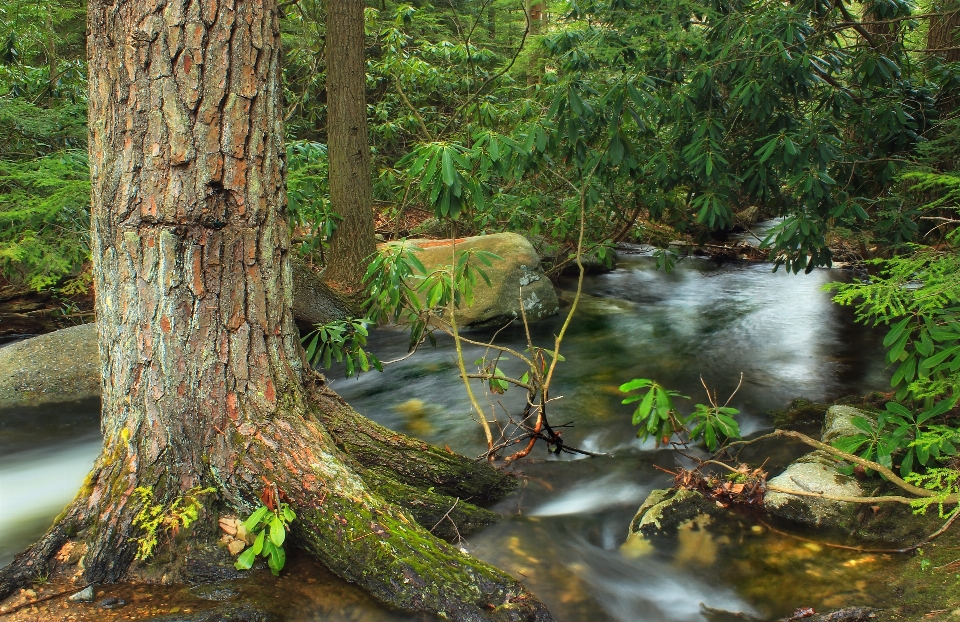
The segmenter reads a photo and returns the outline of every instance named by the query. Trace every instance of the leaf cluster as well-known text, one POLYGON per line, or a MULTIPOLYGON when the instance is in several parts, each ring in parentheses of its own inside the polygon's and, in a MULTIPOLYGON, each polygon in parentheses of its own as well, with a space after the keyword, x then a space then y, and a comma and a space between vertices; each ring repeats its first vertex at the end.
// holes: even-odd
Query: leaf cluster
POLYGON ((246 520, 243 524, 244 530, 254 538, 254 543, 242 552, 235 563, 235 567, 239 570, 248 570, 252 567, 258 555, 266 558, 272 574, 278 577, 285 564, 286 554, 283 545, 291 524, 296 518, 295 512, 285 503, 280 503, 273 511, 265 505, 258 507, 246 520))
POLYGON ((625 394, 646 388, 646 393, 642 395, 632 395, 622 400, 622 404, 630 404, 639 402, 632 415, 632 424, 640 426, 637 436, 643 440, 653 437, 657 446, 668 443, 676 435, 682 442, 702 440, 708 450, 713 451, 724 441, 741 438, 739 425, 735 418, 740 413, 737 409, 724 405, 715 404, 712 398, 710 404, 696 404, 693 412, 688 415, 682 415, 674 405, 674 398, 690 399, 678 392, 667 389, 653 380, 641 378, 632 380, 619 386, 619 390, 625 394))

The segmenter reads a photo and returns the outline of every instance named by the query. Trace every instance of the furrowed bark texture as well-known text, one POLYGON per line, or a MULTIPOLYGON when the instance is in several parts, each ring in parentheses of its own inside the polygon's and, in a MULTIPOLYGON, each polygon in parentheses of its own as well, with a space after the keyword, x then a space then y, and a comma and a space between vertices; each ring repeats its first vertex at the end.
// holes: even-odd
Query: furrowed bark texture
POLYGON ((375 240, 372 204, 372 185, 365 96, 364 27, 364 2, 360 0, 339 0, 327 2, 326 74, 330 204, 333 210, 343 217, 330 241, 325 277, 336 288, 352 295, 358 295, 363 289, 362 283, 369 257, 375 250, 375 240))
MULTIPOLYGON (((102 583, 123 579, 136 552, 136 487, 149 487, 156 501, 167 504, 194 486, 215 486, 218 504, 245 515, 254 509, 265 486, 275 486, 299 513, 292 541, 384 601, 404 609, 442 613, 459 620, 549 620, 549 613, 516 580, 432 536, 418 521, 439 520, 458 498, 485 489, 482 485, 449 481, 449 469, 465 471, 465 458, 442 460, 438 449, 415 470, 392 472, 390 463, 358 462, 340 449, 321 421, 328 410, 361 426, 365 423, 305 367, 292 313, 292 282, 288 231, 284 211, 284 172, 279 83, 280 39, 276 5, 269 0, 92 0, 89 7, 90 131, 94 276, 101 361, 104 449, 77 498, 50 532, 0 573, 0 598, 48 567, 59 546, 74 536, 85 549, 83 566, 87 582, 102 583), (447 469, 431 478, 447 483, 444 492, 427 494, 415 477, 430 461, 447 469)), ((465 502, 457 517, 470 526, 488 523, 492 514, 465 502)), ((393 450, 415 442, 396 437, 393 450)))

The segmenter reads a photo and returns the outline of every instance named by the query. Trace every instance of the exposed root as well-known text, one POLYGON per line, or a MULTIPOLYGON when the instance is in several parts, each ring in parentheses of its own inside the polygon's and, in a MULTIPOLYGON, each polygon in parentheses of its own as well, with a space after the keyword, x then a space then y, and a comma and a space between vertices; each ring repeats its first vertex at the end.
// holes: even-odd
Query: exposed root
MULTIPOLYGON (((360 416, 333 395, 314 396, 311 416, 286 413, 219 437, 227 444, 226 458, 210 465, 220 492, 219 503, 243 517, 260 504, 265 482, 292 505, 298 514, 290 542, 314 556, 339 576, 359 584, 378 600, 404 610, 442 614, 455 620, 477 621, 545 622, 552 619, 544 606, 513 577, 466 554, 435 536, 459 539, 464 532, 494 522, 499 516, 465 501, 467 496, 486 501, 502 496, 515 485, 515 479, 488 466, 388 431, 360 416), (319 421, 330 421, 335 439, 319 421)), ((130 526, 130 517, 137 509, 129 496, 134 481, 140 483, 121 454, 108 444, 83 490, 64 517, 43 538, 0 572, 0 597, 33 582, 37 574, 55 572, 57 551, 72 537, 86 547, 84 582, 99 584, 123 580, 134 558, 136 530, 130 526)), ((182 482, 158 480, 158 495, 164 482, 177 489, 182 482)), ((162 553, 154 563, 164 563, 162 553)))

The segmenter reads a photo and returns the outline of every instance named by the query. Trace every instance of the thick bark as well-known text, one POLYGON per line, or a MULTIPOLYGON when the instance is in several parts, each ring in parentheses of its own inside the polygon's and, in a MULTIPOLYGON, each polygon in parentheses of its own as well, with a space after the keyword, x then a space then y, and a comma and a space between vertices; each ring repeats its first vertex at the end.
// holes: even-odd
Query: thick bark
POLYGON ((329 190, 332 209, 342 217, 330 241, 325 278, 336 288, 351 294, 358 294, 362 289, 362 280, 369 257, 375 250, 370 163, 365 92, 364 33, 364 3, 360 0, 344 0, 327 3, 326 73, 329 174, 329 190))
MULTIPOLYGON (((45 537, 0 573, 0 598, 51 566, 51 557, 68 538, 84 548, 83 567, 87 583, 113 582, 125 576, 136 553, 136 487, 149 487, 157 501, 167 504, 195 486, 213 486, 218 493, 208 506, 247 514, 259 505, 263 489, 275 486, 298 512, 292 541, 383 601, 404 609, 440 613, 462 620, 548 620, 550 615, 516 580, 434 537, 413 518, 419 511, 424 521, 456 498, 418 494, 414 485, 394 489, 390 480, 412 479, 414 471, 396 472, 371 460, 366 467, 342 452, 321 422, 326 410, 342 414, 347 407, 333 394, 317 387, 314 373, 305 367, 292 313, 292 282, 288 232, 284 211, 284 174, 279 81, 280 39, 276 3, 242 0, 91 0, 88 12, 88 48, 90 72, 90 147, 92 182, 92 249, 102 376, 102 428, 105 446, 75 501, 45 537)), ((463 521, 481 523, 489 516, 465 503, 463 521)), ((447 483, 450 493, 483 492, 484 487, 447 483)))

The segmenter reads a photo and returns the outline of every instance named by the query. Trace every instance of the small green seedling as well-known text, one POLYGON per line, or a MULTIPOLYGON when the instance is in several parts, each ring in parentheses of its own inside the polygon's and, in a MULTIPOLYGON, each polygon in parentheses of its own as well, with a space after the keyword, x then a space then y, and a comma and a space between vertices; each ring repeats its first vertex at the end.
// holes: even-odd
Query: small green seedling
POLYGON ((243 525, 247 533, 254 536, 254 543, 240 554, 235 564, 237 570, 249 570, 253 565, 258 555, 265 557, 273 575, 278 576, 285 564, 286 556, 283 545, 289 526, 296 518, 294 511, 285 503, 280 503, 273 511, 263 504, 253 512, 243 525))

